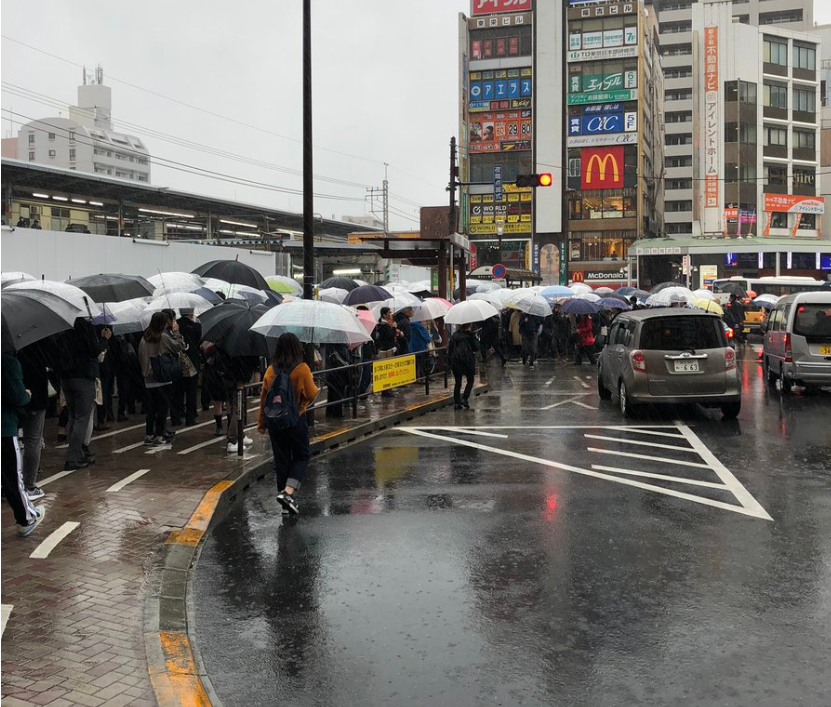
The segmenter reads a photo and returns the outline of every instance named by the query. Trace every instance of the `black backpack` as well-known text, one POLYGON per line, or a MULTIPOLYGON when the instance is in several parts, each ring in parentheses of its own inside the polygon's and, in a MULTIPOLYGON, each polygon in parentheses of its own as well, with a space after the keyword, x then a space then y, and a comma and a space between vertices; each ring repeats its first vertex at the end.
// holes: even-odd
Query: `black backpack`
POLYGON ((267 393, 263 410, 266 427, 275 430, 284 430, 296 426, 299 421, 299 408, 296 402, 289 372, 275 369, 276 373, 275 379, 267 393))

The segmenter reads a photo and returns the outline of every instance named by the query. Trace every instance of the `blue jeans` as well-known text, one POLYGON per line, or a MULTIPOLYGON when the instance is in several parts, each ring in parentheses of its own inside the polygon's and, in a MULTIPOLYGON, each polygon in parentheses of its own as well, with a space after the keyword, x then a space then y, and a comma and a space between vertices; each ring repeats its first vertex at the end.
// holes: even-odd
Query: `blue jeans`
POLYGON ((300 416, 300 420, 297 425, 286 429, 278 430, 268 430, 272 448, 278 492, 284 490, 286 486, 290 486, 297 491, 305 477, 310 459, 310 450, 308 430, 304 414, 300 416))

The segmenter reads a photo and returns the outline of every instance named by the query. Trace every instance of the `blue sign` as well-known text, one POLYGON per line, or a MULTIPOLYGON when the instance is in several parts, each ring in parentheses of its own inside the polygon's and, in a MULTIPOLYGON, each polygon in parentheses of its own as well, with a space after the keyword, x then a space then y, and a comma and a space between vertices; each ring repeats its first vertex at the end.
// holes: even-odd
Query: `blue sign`
POLYGON ((482 82, 483 92, 483 99, 487 101, 494 99, 494 82, 482 82))
POLYGON ((472 82, 470 86, 470 97, 471 101, 477 101, 481 98, 482 94, 482 86, 481 82, 472 82))
POLYGON ((495 82, 496 96, 497 99, 502 99, 506 98, 507 94, 507 80, 500 80, 495 82))
POLYGON ((494 279, 503 279, 506 275, 506 267, 501 264, 497 264, 492 267, 491 274, 494 279))
POLYGON ((502 165, 494 165, 493 168, 494 196, 494 202, 498 202, 502 201, 503 197, 502 165))
POLYGON ((508 82, 508 98, 520 98, 520 85, 519 79, 510 79, 508 82))
POLYGON ((531 96, 532 94, 532 83, 531 79, 523 78, 520 85, 520 92, 522 97, 531 96))

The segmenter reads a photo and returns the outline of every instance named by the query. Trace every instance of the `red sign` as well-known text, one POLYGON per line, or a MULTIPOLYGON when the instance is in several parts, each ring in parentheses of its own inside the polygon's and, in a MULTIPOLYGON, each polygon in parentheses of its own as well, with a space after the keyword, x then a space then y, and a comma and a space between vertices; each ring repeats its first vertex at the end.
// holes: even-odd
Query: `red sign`
POLYGON ((501 13, 526 12, 532 9, 532 0, 472 0, 472 6, 471 15, 477 16, 501 13))
POLYGON ((574 283, 581 283, 585 281, 585 273, 582 271, 575 271, 571 273, 571 281, 574 283))
POLYGON ((492 152, 530 150, 533 133, 533 124, 530 110, 511 111, 488 113, 482 113, 471 116, 469 146, 469 152, 492 152))
POLYGON ((585 148, 581 150, 581 186, 583 190, 604 189, 615 189, 623 187, 624 149, 621 145, 617 147, 585 148))
POLYGON ((770 194, 764 193, 764 212, 824 214, 824 200, 822 197, 791 195, 770 194))
POLYGON ((491 274, 494 279, 503 279, 506 275, 506 269, 504 265, 500 264, 495 264, 492 268, 491 274))
POLYGON ((716 92, 719 90, 718 76, 718 55, 719 51, 718 42, 718 27, 714 26, 705 27, 705 92, 716 92))

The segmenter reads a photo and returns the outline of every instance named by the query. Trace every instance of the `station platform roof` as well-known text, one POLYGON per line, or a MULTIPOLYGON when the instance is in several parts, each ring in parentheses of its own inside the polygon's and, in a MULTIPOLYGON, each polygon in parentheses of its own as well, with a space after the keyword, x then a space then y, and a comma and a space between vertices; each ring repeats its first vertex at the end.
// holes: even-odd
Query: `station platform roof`
POLYGON ((787 252, 804 253, 831 252, 831 238, 754 237, 739 237, 722 238, 674 237, 639 239, 630 246, 628 254, 631 258, 655 255, 666 255, 677 254, 690 255, 719 254, 730 253, 787 252), (663 253, 657 252, 663 249, 663 253))

